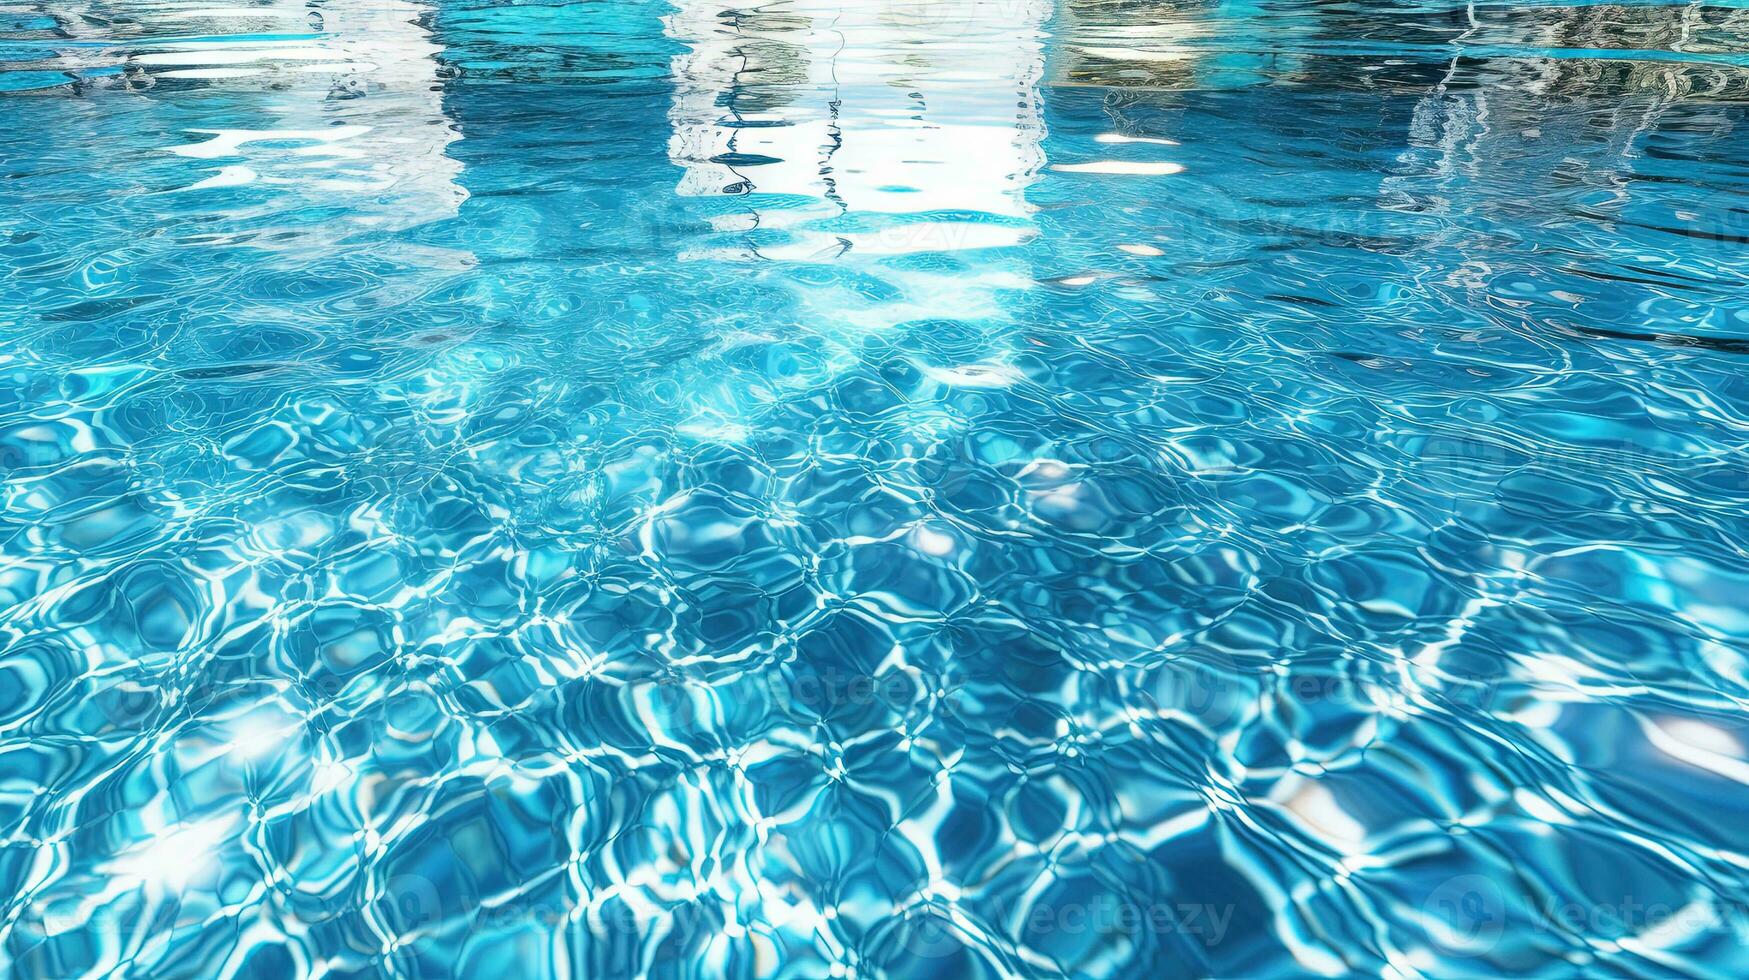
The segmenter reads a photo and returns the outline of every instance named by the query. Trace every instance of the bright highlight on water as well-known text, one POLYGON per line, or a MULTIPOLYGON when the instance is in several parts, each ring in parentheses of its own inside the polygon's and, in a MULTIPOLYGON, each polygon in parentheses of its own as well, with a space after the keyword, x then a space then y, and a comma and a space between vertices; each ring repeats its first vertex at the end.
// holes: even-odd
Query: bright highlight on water
POLYGON ((1742 4, 1142 0, 340 0, 12 2, 0 16, 0 972, 13 977, 1737 977, 1749 972, 1749 18, 1742 4))

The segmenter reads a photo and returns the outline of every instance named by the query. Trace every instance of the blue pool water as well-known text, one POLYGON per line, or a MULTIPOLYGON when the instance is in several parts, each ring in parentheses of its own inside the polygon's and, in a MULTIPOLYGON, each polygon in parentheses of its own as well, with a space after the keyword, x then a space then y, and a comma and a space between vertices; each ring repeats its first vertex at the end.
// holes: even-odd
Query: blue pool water
POLYGON ((324 0, 10 3, 0 22, 0 973, 19 977, 1744 976, 1749 959, 1749 13, 1742 0, 1704 5, 1132 0, 324 0))

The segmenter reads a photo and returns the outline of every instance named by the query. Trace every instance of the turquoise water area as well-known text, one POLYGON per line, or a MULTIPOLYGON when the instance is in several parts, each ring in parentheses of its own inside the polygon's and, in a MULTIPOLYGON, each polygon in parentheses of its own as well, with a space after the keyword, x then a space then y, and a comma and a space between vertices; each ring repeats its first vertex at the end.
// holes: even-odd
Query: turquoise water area
POLYGON ((1745 976, 1749 966, 1749 20, 1745 5, 1126 0, 271 0, 5 1, 0 35, 0 973, 17 977, 850 977, 1745 976))

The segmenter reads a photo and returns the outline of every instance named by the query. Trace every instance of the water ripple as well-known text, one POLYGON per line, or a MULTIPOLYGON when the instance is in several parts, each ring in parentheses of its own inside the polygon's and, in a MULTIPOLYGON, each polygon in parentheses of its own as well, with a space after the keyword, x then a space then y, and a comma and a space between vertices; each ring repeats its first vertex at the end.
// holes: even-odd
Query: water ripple
POLYGON ((17 976, 1241 976, 1740 975, 1749 967, 1749 648, 1744 265, 1749 28, 1739 4, 1139 3, 1122 0, 285 1, 237 7, 161 0, 0 9, 0 471, 0 954, 17 976))

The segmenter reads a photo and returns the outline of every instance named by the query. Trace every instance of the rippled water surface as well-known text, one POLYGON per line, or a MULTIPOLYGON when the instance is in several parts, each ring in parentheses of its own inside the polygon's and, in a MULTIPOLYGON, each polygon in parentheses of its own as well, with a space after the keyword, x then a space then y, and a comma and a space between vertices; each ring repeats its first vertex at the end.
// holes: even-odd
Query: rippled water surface
POLYGON ((1716 5, 1124 0, 4 1, 0 34, 0 972, 19 977, 1190 976, 1744 976, 1749 951, 1749 7, 1716 5))

